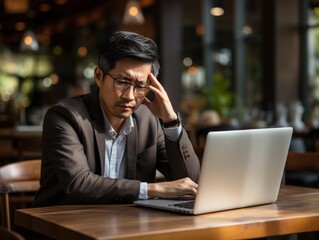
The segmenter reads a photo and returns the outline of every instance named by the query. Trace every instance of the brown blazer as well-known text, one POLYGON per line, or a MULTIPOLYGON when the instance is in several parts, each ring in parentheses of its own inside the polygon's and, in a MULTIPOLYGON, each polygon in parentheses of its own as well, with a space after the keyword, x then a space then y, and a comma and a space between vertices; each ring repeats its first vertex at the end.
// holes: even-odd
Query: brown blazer
POLYGON ((41 178, 40 182, 41 186, 37 194, 33 205, 34 207, 67 204, 93 204, 119 202, 130 202, 138 198, 141 181, 148 182, 155 182, 156 169, 163 173, 167 180, 174 180, 188 176, 195 181, 198 181, 200 167, 199 161, 184 128, 179 140, 175 142, 166 138, 159 122, 145 106, 141 105, 133 114, 135 128, 128 136, 126 149, 127 153, 127 166, 126 179, 111 179, 103 177, 105 153, 105 132, 102 111, 99 104, 98 91, 91 92, 93 93, 67 99, 50 108, 45 115, 43 127, 43 144, 41 178))

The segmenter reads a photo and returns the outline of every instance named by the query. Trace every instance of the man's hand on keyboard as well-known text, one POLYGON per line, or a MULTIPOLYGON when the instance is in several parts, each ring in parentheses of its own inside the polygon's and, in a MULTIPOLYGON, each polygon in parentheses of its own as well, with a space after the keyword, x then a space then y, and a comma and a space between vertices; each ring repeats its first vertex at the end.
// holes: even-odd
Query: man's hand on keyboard
POLYGON ((179 197, 185 195, 189 195, 196 196, 197 192, 198 185, 189 178, 185 178, 177 180, 166 182, 152 183, 148 183, 148 197, 151 198, 159 197, 160 198, 174 198, 179 197))

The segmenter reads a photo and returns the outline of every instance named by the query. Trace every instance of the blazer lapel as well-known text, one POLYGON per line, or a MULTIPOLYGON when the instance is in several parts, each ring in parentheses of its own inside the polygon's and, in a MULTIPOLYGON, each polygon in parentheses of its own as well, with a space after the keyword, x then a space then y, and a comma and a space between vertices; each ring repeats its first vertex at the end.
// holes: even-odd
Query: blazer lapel
POLYGON ((101 176, 104 176, 105 164, 105 133, 100 131, 99 130, 100 124, 98 120, 96 120, 92 122, 94 128, 97 144, 99 153, 101 169, 101 176))
POLYGON ((126 174, 128 179, 135 179, 136 174, 136 170, 137 152, 137 128, 135 119, 133 116, 134 126, 135 126, 132 131, 127 137, 126 149, 127 169, 127 170, 126 174))
POLYGON ((92 93, 91 104, 90 109, 91 107, 91 115, 93 116, 92 123, 94 130, 96 140, 98 148, 100 160, 101 170, 101 175, 104 176, 105 160, 105 127, 103 118, 103 114, 101 109, 99 99, 98 92, 98 88, 97 91, 92 93))

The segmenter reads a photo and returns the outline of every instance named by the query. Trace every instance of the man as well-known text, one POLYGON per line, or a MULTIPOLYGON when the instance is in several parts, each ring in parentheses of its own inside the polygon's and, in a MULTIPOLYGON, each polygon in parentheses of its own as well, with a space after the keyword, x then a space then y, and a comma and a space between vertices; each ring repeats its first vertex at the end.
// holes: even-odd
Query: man
POLYGON ((185 130, 180 122, 163 87, 156 78, 159 68, 157 47, 153 41, 138 34, 127 32, 116 32, 107 42, 99 57, 98 65, 95 69, 94 76, 98 89, 89 94, 67 99, 49 109, 45 117, 43 127, 43 147, 41 177, 41 186, 33 204, 34 207, 67 204, 91 204, 131 202, 137 199, 144 199, 157 197, 168 198, 186 195, 196 195, 200 167, 198 159, 185 130), (161 182, 156 182, 156 169, 163 173, 167 181, 161 182), (153 92, 155 98, 151 102, 146 96, 148 92, 153 92))

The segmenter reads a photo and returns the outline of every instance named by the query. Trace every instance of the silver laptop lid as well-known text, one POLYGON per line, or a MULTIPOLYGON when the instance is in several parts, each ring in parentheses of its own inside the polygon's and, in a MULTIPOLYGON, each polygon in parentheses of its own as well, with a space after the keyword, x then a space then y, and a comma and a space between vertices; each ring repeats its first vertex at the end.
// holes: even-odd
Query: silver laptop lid
POLYGON ((275 202, 277 199, 282 177, 291 139, 293 130, 290 126, 283 128, 274 128, 210 132, 207 136, 202 162, 201 173, 199 183, 199 187, 194 209, 194 214, 204 213, 275 202))

